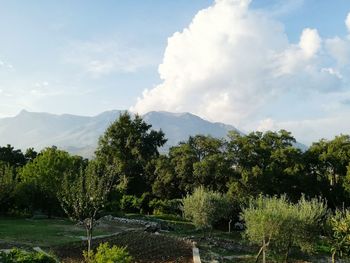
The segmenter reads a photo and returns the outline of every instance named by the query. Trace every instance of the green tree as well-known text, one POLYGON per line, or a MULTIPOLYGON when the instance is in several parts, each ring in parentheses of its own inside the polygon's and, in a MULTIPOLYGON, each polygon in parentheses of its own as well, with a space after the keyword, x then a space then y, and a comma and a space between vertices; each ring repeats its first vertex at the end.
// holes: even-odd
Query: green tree
POLYGON ((182 193, 179 191, 179 183, 176 176, 174 167, 172 163, 170 158, 162 154, 155 162, 155 168, 154 172, 155 176, 154 182, 152 184, 152 193, 156 196, 161 199, 167 199, 180 198, 182 193))
POLYGON ((107 165, 115 165, 118 169, 118 179, 120 183, 119 189, 123 189, 125 193, 139 195, 146 191, 151 190, 149 177, 153 175, 154 169, 150 168, 152 164, 152 160, 156 159, 159 155, 158 148, 164 145, 166 141, 163 131, 156 131, 151 129, 152 126, 143 121, 141 117, 137 115, 133 118, 129 113, 125 112, 119 116, 117 120, 108 127, 104 135, 100 137, 97 149, 95 153, 98 160, 107 165))
POLYGON ((15 168, 11 166, 7 163, 0 161, 0 212, 6 212, 13 204, 14 190, 16 186, 16 177, 15 168))
POLYGON ((208 228, 212 228, 213 224, 218 221, 227 217, 229 212, 229 204, 227 198, 220 193, 207 190, 203 187, 199 187, 194 190, 193 195, 187 195, 183 200, 183 210, 185 218, 193 222, 196 227, 202 229, 208 228))
POLYGON ((61 206, 70 219, 81 222, 85 227, 87 236, 88 248, 88 252, 90 252, 92 240, 93 231, 99 211, 103 208, 107 201, 107 197, 112 187, 116 173, 116 170, 114 166, 106 166, 97 161, 90 161, 86 168, 81 168, 78 173, 75 169, 71 169, 65 172, 60 190, 58 196, 61 206))
POLYGON ((156 161, 155 178, 153 188, 153 192, 157 197, 162 198, 166 197, 170 199, 181 198, 187 194, 193 192, 194 188, 202 186, 215 191, 219 191, 223 193, 227 191, 227 183, 232 175, 233 170, 226 156, 225 141, 208 136, 198 135, 194 136, 190 136, 188 140, 184 142, 180 142, 179 145, 170 148, 168 156, 162 156, 156 161))
POLYGON ((45 212, 50 216, 55 212, 60 211, 60 206, 57 197, 57 193, 60 189, 64 175, 68 170, 77 169, 85 162, 81 157, 74 156, 76 157, 70 156, 66 151, 59 150, 55 147, 54 147, 44 149, 33 161, 27 163, 20 172, 20 176, 21 182, 18 188, 18 194, 22 196, 22 200, 31 210, 36 209, 40 209, 45 212))
POLYGON ((228 152, 228 158, 236 173, 240 175, 240 178, 236 179, 245 190, 247 194, 254 196, 258 194, 279 195, 286 193, 291 198, 296 201, 300 198, 303 189, 302 178, 304 171, 302 152, 293 146, 295 140, 288 131, 282 130, 278 132, 255 132, 245 135, 235 132, 229 133, 228 152))
POLYGON ((327 199, 330 205, 334 208, 343 206, 344 203, 349 206, 350 202, 349 195, 346 191, 346 185, 349 183, 346 177, 348 169, 347 168, 350 162, 350 136, 346 135, 335 136, 334 140, 327 140, 323 139, 315 143, 313 143, 305 154, 306 163, 307 163, 308 174, 316 179, 318 183, 313 186, 327 199))
POLYGON ((12 166, 19 167, 25 165, 26 161, 26 159, 21 150, 17 149, 16 151, 12 146, 8 144, 6 147, 0 147, 0 161, 6 162, 12 166))
POLYGON ((350 254, 350 210, 340 211, 341 210, 336 210, 335 214, 331 216, 328 221, 329 233, 329 242, 331 246, 332 258, 332 263, 336 263, 336 256, 342 257, 350 254))
POLYGON ((304 251, 312 251, 315 241, 319 237, 322 221, 327 211, 326 205, 322 201, 315 199, 308 201, 303 197, 297 204, 290 203, 285 196, 279 197, 267 197, 261 196, 251 201, 249 207, 243 209, 241 216, 245 223, 246 227, 245 235, 251 242, 260 246, 260 249, 256 258, 257 263, 262 254, 262 261, 266 263, 266 253, 269 248, 279 252, 283 252, 284 256, 284 262, 287 262, 290 250, 294 245, 304 251))

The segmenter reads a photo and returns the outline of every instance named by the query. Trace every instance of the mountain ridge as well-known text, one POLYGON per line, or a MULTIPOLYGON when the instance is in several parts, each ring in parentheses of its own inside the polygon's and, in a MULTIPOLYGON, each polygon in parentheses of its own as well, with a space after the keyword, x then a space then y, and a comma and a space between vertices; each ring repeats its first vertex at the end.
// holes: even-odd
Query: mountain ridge
MULTIPOLYGON (((73 154, 78 154, 87 157, 92 157, 97 145, 98 139, 112 122, 119 117, 120 113, 125 112, 125 110, 113 110, 103 112, 94 116, 84 116, 69 114, 55 114, 43 112, 30 112, 26 110, 22 110, 17 115, 12 117, 0 118, 0 146, 10 144, 16 148, 24 150, 32 146, 37 150, 54 145, 73 154)), ((179 113, 175 113, 163 111, 152 111, 141 116, 147 123, 151 124, 153 129, 157 130, 162 129, 168 141, 162 150, 165 151, 170 147, 175 145, 182 141, 187 140, 190 135, 202 134, 220 138, 227 136, 228 131, 233 130, 240 132, 236 127, 218 122, 211 122, 203 119, 196 115, 187 112, 179 113)))

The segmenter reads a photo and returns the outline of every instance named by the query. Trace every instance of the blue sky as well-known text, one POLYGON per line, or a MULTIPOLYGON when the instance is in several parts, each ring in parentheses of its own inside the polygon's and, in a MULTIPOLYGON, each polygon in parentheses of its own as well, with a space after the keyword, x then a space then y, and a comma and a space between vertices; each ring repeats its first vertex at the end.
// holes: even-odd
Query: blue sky
POLYGON ((322 137, 330 137, 340 133, 349 133, 350 127, 343 123, 350 114, 349 103, 350 94, 347 76, 350 66, 347 57, 350 51, 350 32, 345 23, 350 7, 350 0, 254 0, 250 4, 248 0, 210 0, 97 1, 87 0, 67 1, 24 1, 0 1, 0 117, 13 116, 22 110, 94 115, 106 110, 117 109, 129 109, 142 113, 152 110, 189 111, 209 120, 229 123, 247 131, 285 128, 291 130, 300 141, 307 143, 322 137), (249 38, 257 43, 248 42, 249 38), (266 69, 258 70, 266 65, 266 69))

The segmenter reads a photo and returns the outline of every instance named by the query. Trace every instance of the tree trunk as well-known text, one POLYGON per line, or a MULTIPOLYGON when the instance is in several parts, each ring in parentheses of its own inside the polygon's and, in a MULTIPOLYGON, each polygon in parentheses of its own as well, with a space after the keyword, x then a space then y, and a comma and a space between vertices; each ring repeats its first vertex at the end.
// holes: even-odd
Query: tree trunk
POLYGON ((330 262, 335 263, 336 262, 335 259, 336 252, 335 250, 332 254, 332 261, 330 262))
POLYGON ((228 232, 231 233, 231 227, 232 219, 230 219, 228 225, 228 232))
POLYGON ((264 246, 262 246, 259 251, 257 256, 256 257, 255 263, 257 263, 264 248, 264 246))
POLYGON ((88 254, 91 250, 92 242, 93 224, 93 218, 89 218, 86 223, 87 238, 88 248, 88 254))
POLYGON ((263 245, 263 263, 266 263, 266 247, 265 240, 264 238, 263 245))
POLYGON ((289 255, 289 254, 291 247, 291 242, 289 241, 285 255, 284 262, 287 263, 289 255))

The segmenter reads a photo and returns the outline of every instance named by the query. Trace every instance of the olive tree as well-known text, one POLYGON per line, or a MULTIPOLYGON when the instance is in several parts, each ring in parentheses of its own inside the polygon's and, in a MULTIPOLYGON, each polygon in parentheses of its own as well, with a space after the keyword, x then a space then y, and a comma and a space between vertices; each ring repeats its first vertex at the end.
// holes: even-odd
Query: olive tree
POLYGON ((115 175, 115 168, 112 166, 105 166, 96 161, 90 161, 86 168, 81 168, 77 174, 74 170, 66 172, 63 180, 61 190, 58 196, 62 207, 70 219, 81 222, 85 226, 86 230, 88 246, 88 253, 91 249, 92 235, 94 226, 95 226, 99 210, 104 206, 107 200, 107 196, 112 187, 115 175))
POLYGON ((217 192, 207 190, 203 187, 199 187, 194 190, 193 195, 187 195, 183 200, 183 207, 184 217, 189 220, 192 221, 197 228, 211 228, 214 223, 219 220, 225 218, 228 212, 229 208, 229 204, 226 197, 221 194, 217 192))
POLYGON ((287 262, 290 250, 294 245, 304 251, 311 251, 316 238, 319 236, 320 225, 327 212, 326 206, 322 201, 315 199, 308 201, 303 197, 297 204, 290 203, 285 196, 277 197, 268 197, 260 196, 256 199, 251 201, 249 206, 243 210, 241 217, 245 222, 246 228, 245 235, 251 242, 260 246, 256 259, 257 263, 262 254, 262 261, 266 263, 266 253, 269 248, 284 253, 284 261, 287 262))

